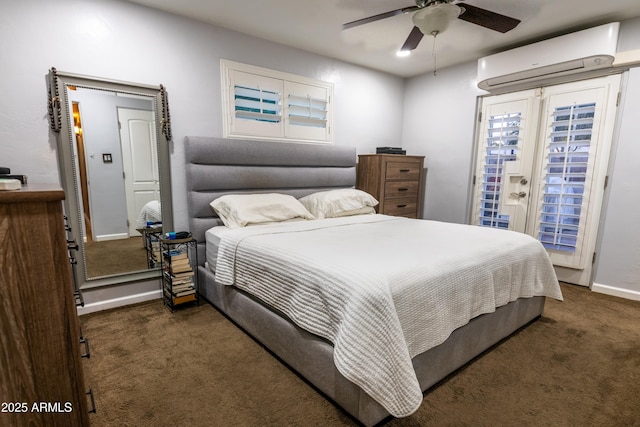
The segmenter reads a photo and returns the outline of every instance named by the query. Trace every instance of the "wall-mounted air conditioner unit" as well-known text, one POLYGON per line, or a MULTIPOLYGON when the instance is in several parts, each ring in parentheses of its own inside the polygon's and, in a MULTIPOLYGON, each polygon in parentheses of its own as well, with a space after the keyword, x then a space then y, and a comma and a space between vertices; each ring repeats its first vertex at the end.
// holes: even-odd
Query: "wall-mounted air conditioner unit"
POLYGON ((541 81, 545 81, 564 76, 611 67, 615 57, 619 30, 619 22, 608 24, 542 41, 478 59, 478 88, 490 91, 495 89, 541 81))

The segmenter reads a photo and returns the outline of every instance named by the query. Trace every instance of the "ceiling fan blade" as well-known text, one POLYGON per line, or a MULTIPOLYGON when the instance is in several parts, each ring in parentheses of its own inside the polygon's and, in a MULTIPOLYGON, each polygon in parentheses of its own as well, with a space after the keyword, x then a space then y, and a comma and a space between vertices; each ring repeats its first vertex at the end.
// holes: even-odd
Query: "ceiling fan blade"
POLYGON ((358 26, 372 22, 399 15, 411 12, 420 9, 416 6, 410 6, 380 14, 361 19, 344 24, 343 25, 343 30, 344 30, 358 26))
POLYGON ((414 50, 418 46, 424 35, 417 26, 414 26, 411 32, 400 50, 403 51, 409 51, 414 50))
POLYGON ((511 30, 517 26, 521 21, 517 19, 471 5, 465 3, 462 7, 466 10, 458 17, 461 19, 474 24, 503 33, 511 30))

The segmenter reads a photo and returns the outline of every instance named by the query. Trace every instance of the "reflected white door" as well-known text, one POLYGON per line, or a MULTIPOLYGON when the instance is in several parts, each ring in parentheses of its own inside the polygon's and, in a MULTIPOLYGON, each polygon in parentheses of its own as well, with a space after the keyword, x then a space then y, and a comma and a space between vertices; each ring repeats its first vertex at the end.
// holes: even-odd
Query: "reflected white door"
POLYGON ((136 222, 141 211, 145 204, 154 200, 159 200, 159 177, 157 165, 157 147, 155 131, 154 111, 118 108, 118 118, 120 125, 120 131, 123 162, 123 173, 124 177, 129 229, 129 236, 141 235, 136 230, 136 222))
POLYGON ((478 142, 479 151, 474 198, 474 223, 484 226, 509 229, 529 234, 539 239, 547 250, 561 281, 587 286, 591 284, 592 267, 608 162, 613 134, 620 75, 606 77, 511 94, 489 97, 483 100, 483 113, 478 142))

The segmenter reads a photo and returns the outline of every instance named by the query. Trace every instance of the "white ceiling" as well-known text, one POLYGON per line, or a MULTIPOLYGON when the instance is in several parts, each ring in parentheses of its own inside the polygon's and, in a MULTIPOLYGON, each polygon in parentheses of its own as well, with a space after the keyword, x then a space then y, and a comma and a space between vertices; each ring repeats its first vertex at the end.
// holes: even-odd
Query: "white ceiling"
MULTIPOLYGON (((413 26, 410 14, 397 16, 343 31, 341 24, 415 4, 413 0, 157 0, 128 0, 136 3, 206 22, 268 40, 408 78, 434 70, 434 38, 426 36, 410 57, 398 58, 394 54, 404 42, 413 26)), ((435 41, 435 61, 438 69, 468 61, 509 48, 593 26, 640 16, 640 0, 467 0, 466 3, 516 18, 522 21, 515 29, 503 34, 457 19, 435 41)))

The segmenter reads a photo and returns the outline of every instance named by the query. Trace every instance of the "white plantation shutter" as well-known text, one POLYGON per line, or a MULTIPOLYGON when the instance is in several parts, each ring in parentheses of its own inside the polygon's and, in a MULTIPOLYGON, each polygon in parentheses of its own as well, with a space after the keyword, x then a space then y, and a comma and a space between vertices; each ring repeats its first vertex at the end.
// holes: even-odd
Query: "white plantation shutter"
POLYGON ((547 162, 545 174, 542 201, 539 240, 549 249, 575 253, 580 229, 580 219, 585 198, 585 184, 588 178, 587 174, 595 109, 595 102, 590 104, 565 106, 556 108, 553 114, 550 139, 547 146, 547 162))
POLYGON ((530 181, 535 144, 532 140, 535 136, 524 124, 537 120, 536 99, 532 90, 515 95, 510 94, 493 97, 484 103, 482 113, 483 120, 479 137, 478 166, 476 172, 474 223, 486 227, 506 229, 525 232, 528 196, 522 197, 517 195, 522 192, 529 194, 530 181))
POLYGON ((539 193, 533 204, 531 234, 539 239, 547 249, 560 279, 573 283, 589 285, 604 189, 604 185, 615 121, 617 94, 620 82, 620 75, 549 87, 545 91, 545 104, 540 136, 541 152, 539 170, 539 193))
POLYGON ((258 87, 247 87, 239 85, 234 85, 235 118, 269 122, 274 123, 278 123, 282 120, 281 109, 281 94, 270 90, 265 90, 258 87))
POLYGON ((229 76, 229 87, 230 95, 227 103, 231 118, 230 123, 231 133, 236 135, 257 136, 264 136, 275 138, 283 136, 282 121, 282 94, 284 90, 284 86, 281 80, 241 71, 233 71, 229 76))
POLYGON ((288 136, 298 139, 323 140, 328 140, 329 95, 328 88, 290 82, 287 82, 286 87, 288 95, 287 102, 287 110, 286 110, 288 121, 285 126, 285 131, 288 136))
POLYGON ((521 112, 489 116, 489 127, 484 150, 484 173, 482 177, 482 204, 479 215, 479 225, 497 228, 509 228, 510 215, 500 213, 500 207, 501 184, 505 163, 517 160, 519 145, 520 122, 521 112))
POLYGON ((223 113, 224 136, 230 138, 245 138, 310 142, 331 142, 331 99, 333 91, 333 84, 290 74, 223 60, 221 64, 223 92, 223 113))
POLYGON ((290 123, 301 126, 326 127, 327 119, 327 106, 328 102, 324 99, 314 98, 309 95, 305 97, 292 95, 289 95, 288 110, 288 116, 290 120, 290 123))

